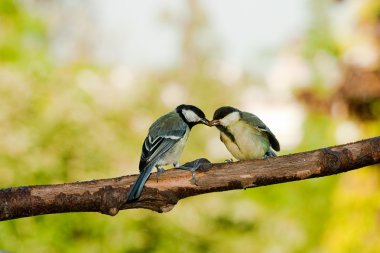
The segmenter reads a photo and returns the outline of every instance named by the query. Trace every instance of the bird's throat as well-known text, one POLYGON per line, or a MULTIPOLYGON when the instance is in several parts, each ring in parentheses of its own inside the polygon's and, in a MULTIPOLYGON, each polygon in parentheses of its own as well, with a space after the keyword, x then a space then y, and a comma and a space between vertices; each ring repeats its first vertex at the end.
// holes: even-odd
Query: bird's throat
POLYGON ((221 125, 219 125, 215 127, 219 128, 217 129, 219 130, 225 134, 231 141, 231 142, 236 143, 235 140, 235 139, 234 135, 228 130, 229 129, 221 125))

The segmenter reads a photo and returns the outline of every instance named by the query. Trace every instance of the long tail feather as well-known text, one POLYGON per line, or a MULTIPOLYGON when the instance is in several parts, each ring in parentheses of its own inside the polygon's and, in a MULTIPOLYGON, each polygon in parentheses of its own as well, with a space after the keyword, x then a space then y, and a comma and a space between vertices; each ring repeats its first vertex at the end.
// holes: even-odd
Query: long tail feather
POLYGON ((128 195, 127 203, 137 200, 141 195, 143 188, 146 182, 150 175, 152 170, 155 165, 154 163, 149 163, 141 172, 137 179, 130 190, 128 194, 128 195))

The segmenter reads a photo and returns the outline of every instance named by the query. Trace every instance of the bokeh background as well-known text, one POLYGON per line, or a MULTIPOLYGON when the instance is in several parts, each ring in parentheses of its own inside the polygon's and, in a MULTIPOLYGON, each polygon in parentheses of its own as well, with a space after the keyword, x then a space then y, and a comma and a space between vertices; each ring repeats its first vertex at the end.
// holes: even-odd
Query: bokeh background
MULTIPOLYGON (((183 103, 198 105, 211 118, 215 109, 224 105, 231 105, 256 114, 271 128, 282 144, 280 155, 354 141, 380 134, 380 2, 376 0, 276 0, 258 1, 196 0, 88 1, 0 0, 0 184, 2 188, 25 185, 61 183, 105 178, 137 173, 142 142, 150 125, 156 118, 183 103)), ((95 213, 76 213, 40 216, 0 222, 0 250, 11 252, 268 252, 380 252, 380 168, 373 166, 340 175, 240 191, 208 194, 183 200, 169 213, 159 214, 146 210, 128 210, 111 217, 95 213)), ((181 158, 182 163, 201 157, 207 157, 215 163, 231 157, 219 139, 217 130, 199 126, 194 128, 181 158)))

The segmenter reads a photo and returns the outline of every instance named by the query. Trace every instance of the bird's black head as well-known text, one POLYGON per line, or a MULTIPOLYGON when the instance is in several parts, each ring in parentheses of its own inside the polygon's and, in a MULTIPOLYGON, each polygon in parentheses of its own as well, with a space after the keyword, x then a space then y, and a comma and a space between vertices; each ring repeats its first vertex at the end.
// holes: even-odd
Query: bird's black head
POLYGON ((213 119, 214 120, 219 120, 225 117, 231 113, 235 112, 239 112, 241 111, 233 107, 229 106, 224 106, 219 108, 214 112, 213 119))
POLYGON ((224 106, 219 108, 214 112, 213 119, 210 124, 213 126, 217 126, 219 129, 220 127, 218 126, 223 126, 226 127, 230 124, 238 120, 239 120, 241 111, 233 107, 229 106, 224 106))
POLYGON ((176 107, 176 111, 181 117, 188 125, 190 128, 198 124, 204 124, 209 126, 210 122, 207 119, 203 111, 198 108, 198 107, 191 105, 185 105, 183 104, 176 107))

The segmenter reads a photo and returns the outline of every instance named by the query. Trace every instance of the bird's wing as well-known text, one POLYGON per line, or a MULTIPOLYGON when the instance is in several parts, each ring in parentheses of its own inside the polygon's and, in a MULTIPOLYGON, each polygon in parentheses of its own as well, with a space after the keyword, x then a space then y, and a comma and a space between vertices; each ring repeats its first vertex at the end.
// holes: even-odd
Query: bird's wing
POLYGON ((185 134, 187 130, 187 125, 176 112, 172 112, 161 117, 150 127, 148 135, 146 138, 142 147, 142 152, 139 166, 140 174, 129 192, 127 202, 131 202, 139 198, 142 192, 144 186, 153 168, 166 152, 172 148, 185 134))
POLYGON ((186 134, 187 126, 176 112, 172 112, 165 115, 158 119, 151 127, 142 147, 142 151, 139 168, 141 172, 145 168, 147 164, 158 159, 170 149, 186 134))
POLYGON ((152 170, 157 163, 160 159, 168 150, 174 146, 181 137, 171 134, 173 135, 164 135, 158 136, 154 138, 150 135, 145 139, 142 150, 142 153, 139 166, 140 173, 137 179, 129 192, 127 202, 131 202, 139 198, 141 194, 146 181, 149 177, 152 170))
POLYGON ((280 145, 274 134, 271 131, 257 116, 248 112, 242 112, 242 116, 243 120, 244 120, 253 127, 262 132, 265 132, 267 135, 272 148, 277 151, 280 151, 280 145))

